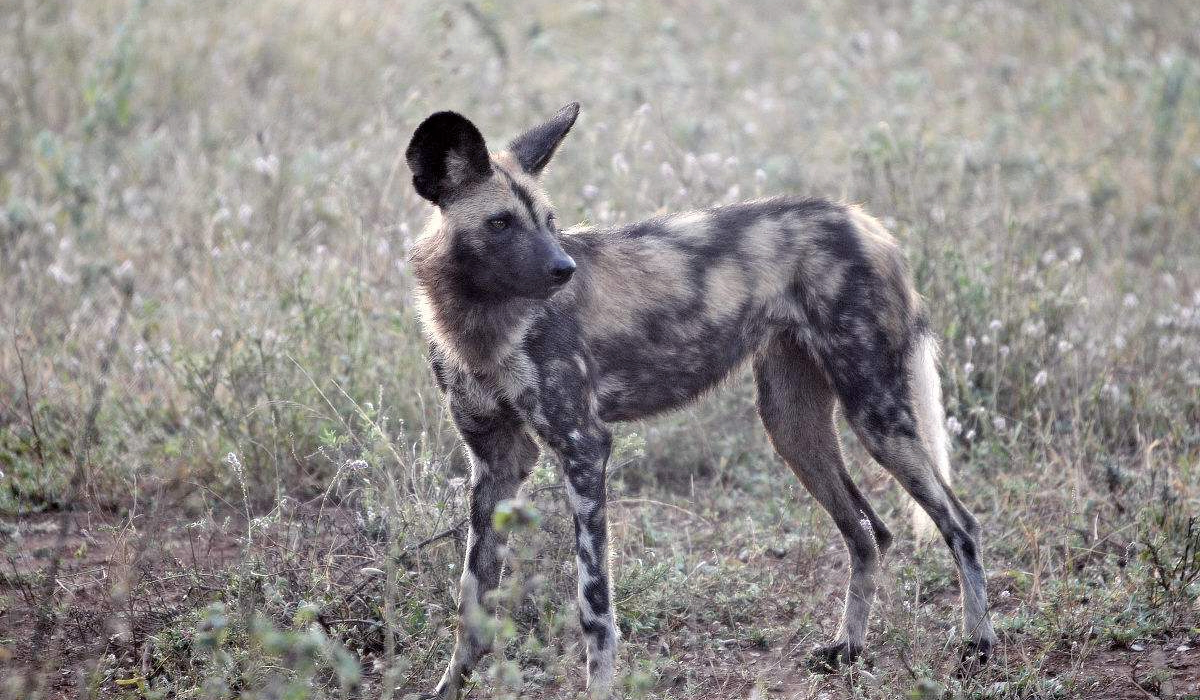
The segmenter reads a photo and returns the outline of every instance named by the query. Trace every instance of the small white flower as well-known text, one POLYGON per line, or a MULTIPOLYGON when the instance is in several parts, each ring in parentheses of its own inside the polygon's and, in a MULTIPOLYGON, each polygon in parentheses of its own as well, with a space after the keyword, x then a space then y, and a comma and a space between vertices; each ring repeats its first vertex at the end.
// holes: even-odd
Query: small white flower
POLYGON ((63 267, 57 263, 48 266, 47 272, 51 278, 60 284, 70 284, 74 281, 71 275, 65 271, 63 267))
POLYGON ((1060 354, 1066 354, 1073 348, 1070 342, 1064 339, 1057 342, 1057 349, 1060 354))
POLYGON ((248 204, 242 204, 238 210, 238 220, 241 225, 246 226, 250 224, 254 212, 253 207, 248 204))
POLYGON ((968 442, 974 439, 976 435, 975 429, 969 429, 964 437, 968 442))
POLYGON ((279 159, 275 154, 257 157, 253 162, 253 166, 255 170, 269 179, 274 179, 279 170, 279 159))
POLYGON ((989 324, 989 329, 994 332, 995 332, 1001 329, 1002 325, 1001 321, 998 319, 993 319, 989 324))
POLYGON ((660 174, 665 179, 674 179, 676 174, 673 166, 668 162, 663 162, 660 166, 660 174))
POLYGON ((997 432, 1001 432, 1005 431, 1007 424, 1005 418, 1001 416, 997 416, 993 418, 992 423, 994 428, 997 432))
POLYGON ((1001 358, 1007 357, 1010 353, 1010 347, 1007 345, 1003 345, 998 348, 999 354, 1001 358))
POLYGON ((949 433, 956 436, 961 434, 962 430, 962 425, 958 419, 954 416, 949 416, 946 420, 946 427, 949 433))
POLYGON ((592 184, 585 184, 580 192, 584 199, 590 201, 596 199, 599 193, 599 188, 592 184))
POLYGON ((1069 263, 1075 264, 1081 261, 1083 256, 1083 252, 1081 248, 1077 246, 1072 246, 1069 251, 1067 259, 1069 263))
POLYGON ((1048 382, 1048 372, 1045 370, 1041 370, 1033 377, 1033 385, 1038 388, 1044 387, 1048 382))
POLYGON ((359 471, 367 469, 368 464, 365 460, 359 459, 348 461, 345 465, 347 469, 354 471, 359 471))
POLYGON ((967 362, 962 367, 964 375, 968 376, 972 374, 975 368, 974 364, 971 362, 967 362))
POLYGON ((761 167, 755 170, 754 176, 757 184, 761 185, 765 183, 767 179, 767 173, 761 167))
POLYGON ((968 350, 973 349, 976 345, 976 339, 972 336, 967 336, 964 341, 965 346, 968 350))
POLYGON ((1134 293, 1129 293, 1124 296, 1123 301, 1123 305, 1127 308, 1136 308, 1139 303, 1138 297, 1134 293))

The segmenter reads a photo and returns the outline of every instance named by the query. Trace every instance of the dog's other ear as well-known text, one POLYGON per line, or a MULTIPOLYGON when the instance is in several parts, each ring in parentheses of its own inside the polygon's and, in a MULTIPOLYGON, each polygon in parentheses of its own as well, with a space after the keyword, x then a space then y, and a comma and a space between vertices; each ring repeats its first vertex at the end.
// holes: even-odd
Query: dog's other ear
POLYGON ((581 108, 578 102, 573 102, 560 109, 556 115, 546 122, 532 128, 515 139, 509 144, 508 149, 518 160, 524 170, 531 175, 538 176, 552 157, 561 141, 573 126, 581 108))
POLYGON ((406 151, 407 162, 413 174, 413 184, 418 194, 435 204, 442 205, 451 193, 466 185, 491 176, 492 168, 484 139, 473 123, 456 112, 444 111, 431 115, 418 126, 406 151))

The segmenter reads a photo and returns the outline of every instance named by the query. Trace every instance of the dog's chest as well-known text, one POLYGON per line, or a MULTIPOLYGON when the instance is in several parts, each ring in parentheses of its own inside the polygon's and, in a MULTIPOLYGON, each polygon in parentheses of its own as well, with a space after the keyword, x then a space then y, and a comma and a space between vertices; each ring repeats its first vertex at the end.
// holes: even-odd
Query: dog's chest
POLYGON ((520 351, 512 351, 482 369, 471 368, 460 365, 455 368, 450 388, 462 405, 477 415, 495 415, 506 407, 516 409, 520 412, 527 410, 536 402, 537 370, 527 354, 520 351))

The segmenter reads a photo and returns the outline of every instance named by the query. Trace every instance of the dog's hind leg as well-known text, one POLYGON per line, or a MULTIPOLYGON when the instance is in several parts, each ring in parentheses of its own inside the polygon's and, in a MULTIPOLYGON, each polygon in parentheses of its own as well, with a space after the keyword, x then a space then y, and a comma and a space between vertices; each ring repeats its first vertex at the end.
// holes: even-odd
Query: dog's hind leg
POLYGON ((492 639, 483 631, 488 625, 482 624, 491 613, 484 605, 484 596, 498 586, 502 566, 498 553, 504 539, 493 525, 494 512, 499 502, 513 497, 534 466, 538 453, 537 445, 515 416, 503 413, 499 416, 483 418, 455 409, 453 397, 450 404, 455 420, 470 453, 472 465, 469 511, 469 527, 465 560, 460 580, 459 617, 455 647, 447 669, 431 697, 446 700, 457 698, 465 677, 469 675, 481 656, 490 649, 492 639))
POLYGON ((865 447, 900 483, 934 523, 949 548, 958 570, 962 595, 964 628, 969 656, 986 661, 997 640, 988 614, 985 572, 979 560, 981 529, 973 516, 953 492, 948 482, 948 465, 944 435, 933 432, 944 430, 933 339, 916 331, 902 353, 872 353, 863 348, 841 347, 842 357, 853 361, 835 363, 833 377, 851 424, 865 447))
POLYGON ((760 415, 775 448, 808 490, 828 512, 844 538, 850 558, 850 574, 842 620, 833 642, 816 650, 811 661, 816 670, 833 670, 840 662, 853 661, 864 648, 866 628, 876 588, 875 578, 881 559, 891 544, 892 535, 853 482, 845 469, 834 417, 835 394, 816 360, 790 335, 782 333, 761 350, 754 363, 760 415))

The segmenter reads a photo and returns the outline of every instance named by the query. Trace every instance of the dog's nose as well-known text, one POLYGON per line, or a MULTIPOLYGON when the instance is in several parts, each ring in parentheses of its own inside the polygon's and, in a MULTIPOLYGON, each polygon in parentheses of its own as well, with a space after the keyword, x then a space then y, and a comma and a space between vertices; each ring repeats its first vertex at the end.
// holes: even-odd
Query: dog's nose
POLYGON ((565 256, 553 262, 549 272, 551 279, 557 284, 564 284, 571 278, 576 268, 575 262, 569 256, 565 256))

